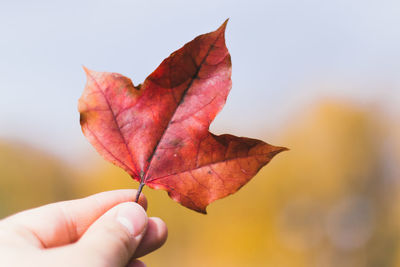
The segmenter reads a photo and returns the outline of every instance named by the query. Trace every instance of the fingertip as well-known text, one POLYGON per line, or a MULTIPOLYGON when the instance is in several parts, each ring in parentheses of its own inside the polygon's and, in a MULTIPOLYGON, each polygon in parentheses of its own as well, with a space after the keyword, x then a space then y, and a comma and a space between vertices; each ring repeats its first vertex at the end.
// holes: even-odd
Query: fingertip
POLYGON ((144 232, 147 226, 148 222, 148 218, 146 213, 142 206, 136 203, 129 202, 125 202, 120 204, 116 206, 117 212, 117 221, 125 227, 129 232, 129 233, 135 237, 138 236, 144 232))
POLYGON ((159 218, 155 217, 148 218, 148 223, 146 231, 144 236, 139 246, 135 252, 134 257, 136 258, 141 257, 161 247, 166 241, 168 236, 168 232, 167 227, 164 221, 159 218))
POLYGON ((149 228, 155 229, 156 235, 159 242, 159 246, 161 246, 166 242, 168 235, 168 229, 165 222, 161 219, 157 217, 150 217, 148 222, 149 228))
POLYGON ((143 262, 139 260, 135 259, 130 262, 129 263, 127 266, 128 267, 146 267, 146 264, 143 262))
POLYGON ((148 204, 147 199, 143 193, 141 193, 139 198, 138 202, 143 208, 143 209, 147 211, 148 204))

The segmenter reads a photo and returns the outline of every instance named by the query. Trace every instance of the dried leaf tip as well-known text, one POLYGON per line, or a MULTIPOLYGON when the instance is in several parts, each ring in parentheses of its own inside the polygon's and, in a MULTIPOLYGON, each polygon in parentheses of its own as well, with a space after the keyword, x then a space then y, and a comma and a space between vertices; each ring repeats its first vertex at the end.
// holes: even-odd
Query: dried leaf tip
POLYGON ((84 70, 87 75, 91 72, 90 71, 86 66, 82 65, 83 70, 84 70))

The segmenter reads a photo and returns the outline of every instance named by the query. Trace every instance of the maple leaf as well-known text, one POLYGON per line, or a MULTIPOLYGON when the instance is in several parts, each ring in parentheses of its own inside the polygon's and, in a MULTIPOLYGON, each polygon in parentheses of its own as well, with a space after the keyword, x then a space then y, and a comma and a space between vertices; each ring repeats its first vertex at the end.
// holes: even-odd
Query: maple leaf
POLYGON ((224 36, 227 20, 216 31, 199 36, 176 51, 163 61, 157 69, 147 77, 143 84, 135 87, 129 78, 116 73, 97 72, 86 69, 87 83, 79 102, 80 121, 83 133, 100 154, 107 160, 122 168, 134 179, 140 182, 138 197, 144 185, 157 189, 166 190, 172 199, 193 210, 204 213, 208 204, 235 192, 246 183, 266 164, 278 153, 287 149, 283 147, 276 147, 259 140, 225 134, 217 136, 209 132, 209 125, 224 105, 231 87, 231 58, 226 46, 224 36))

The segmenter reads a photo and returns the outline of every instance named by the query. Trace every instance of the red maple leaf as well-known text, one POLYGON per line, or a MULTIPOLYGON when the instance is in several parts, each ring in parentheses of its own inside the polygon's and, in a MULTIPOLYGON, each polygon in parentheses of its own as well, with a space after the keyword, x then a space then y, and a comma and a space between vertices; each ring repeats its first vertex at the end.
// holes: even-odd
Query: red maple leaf
POLYGON ((129 78, 116 73, 97 72, 86 69, 87 83, 79 103, 80 121, 84 135, 105 159, 124 169, 134 179, 140 182, 139 193, 144 185, 157 189, 165 189, 172 199, 193 210, 204 213, 208 204, 235 192, 246 183, 266 164, 278 153, 287 149, 283 147, 276 147, 259 140, 229 135, 215 135, 209 132, 209 125, 224 105, 231 87, 231 59, 225 43, 224 34, 227 20, 222 26, 213 32, 199 36, 166 58, 154 72, 147 77, 143 84, 135 87, 129 78))

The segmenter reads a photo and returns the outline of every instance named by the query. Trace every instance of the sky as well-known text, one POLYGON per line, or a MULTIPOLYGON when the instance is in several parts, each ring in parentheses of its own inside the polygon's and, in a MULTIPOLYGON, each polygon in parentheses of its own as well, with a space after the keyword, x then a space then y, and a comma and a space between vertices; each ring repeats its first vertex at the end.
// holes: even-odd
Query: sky
POLYGON ((81 133, 77 103, 86 82, 82 66, 99 71, 117 72, 130 77, 135 84, 139 84, 171 53, 198 35, 215 30, 226 18, 230 18, 226 34, 227 45, 232 57, 233 71, 233 88, 225 107, 210 129, 217 134, 224 133, 261 138, 268 134, 279 134, 276 129, 287 123, 302 109, 314 101, 328 97, 350 100, 363 105, 380 105, 391 114, 400 114, 400 1, 338 0, 332 1, 310 0, 289 0, 237 1, 213 0, 189 1, 115 0, 111 1, 95 0, 39 0, 35 1, 1 0, 0 8, 0 139, 17 140, 28 143, 68 160, 79 160, 94 152, 81 133))

